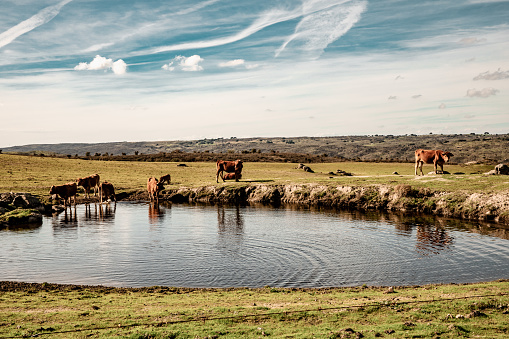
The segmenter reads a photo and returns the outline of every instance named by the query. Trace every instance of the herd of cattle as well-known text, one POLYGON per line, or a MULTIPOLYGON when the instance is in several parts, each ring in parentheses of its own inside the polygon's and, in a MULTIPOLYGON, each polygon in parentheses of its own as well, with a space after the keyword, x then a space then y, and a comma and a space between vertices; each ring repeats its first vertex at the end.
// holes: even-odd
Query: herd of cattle
MULTIPOLYGON (((79 178, 74 182, 61 185, 56 185, 52 186, 49 193, 52 195, 57 195, 64 199, 64 205, 71 204, 71 199, 76 203, 77 186, 81 186, 84 188, 86 197, 90 199, 90 192, 93 187, 94 191, 94 196, 99 195, 100 203, 103 204, 103 197, 106 201, 112 198, 116 202, 114 186, 110 183, 105 181, 101 183, 99 174, 95 174, 83 178, 79 178)), ((415 175, 418 175, 418 168, 423 176, 422 167, 424 163, 429 164, 434 164, 434 172, 438 174, 437 167, 439 165, 443 174, 443 164, 448 161, 454 155, 449 152, 445 152, 441 150, 425 150, 419 149, 415 151, 415 175)), ((238 182, 242 177, 243 164, 241 160, 232 161, 218 160, 216 163, 216 183, 219 183, 219 176, 223 180, 234 180, 238 182)), ((158 178, 150 177, 147 181, 147 190, 150 201, 158 201, 159 192, 164 189, 164 183, 171 183, 171 177, 169 173, 158 178)))

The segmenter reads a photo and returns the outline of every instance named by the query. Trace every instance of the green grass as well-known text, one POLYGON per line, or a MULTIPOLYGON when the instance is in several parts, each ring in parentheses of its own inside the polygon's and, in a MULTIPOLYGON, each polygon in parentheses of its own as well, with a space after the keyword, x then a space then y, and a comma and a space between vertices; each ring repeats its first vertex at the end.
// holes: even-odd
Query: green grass
POLYGON ((46 334, 52 338, 211 338, 258 338, 264 336, 279 338, 356 338, 359 332, 366 338, 384 337, 395 338, 444 338, 473 337, 503 338, 508 336, 507 315, 509 307, 509 281, 465 285, 436 285, 394 288, 394 293, 386 293, 388 289, 368 287, 321 289, 284 289, 267 287, 260 289, 185 289, 158 287, 142 289, 117 289, 33 284, 28 288, 10 288, 0 293, 0 337, 19 337, 46 334))
MULTIPOLYGON (((315 173, 308 173, 298 169, 295 163, 245 163, 241 182, 229 181, 217 184, 215 178, 215 162, 189 162, 186 167, 178 167, 178 163, 156 162, 130 162, 96 161, 29 156, 23 156, 0 154, 0 192, 27 192, 47 197, 51 186, 77 180, 76 178, 96 173, 100 174, 101 181, 108 181, 114 184, 117 193, 138 190, 146 190, 146 180, 151 176, 159 177, 168 173, 172 175, 172 184, 167 188, 194 187, 213 185, 235 187, 239 186, 265 184, 309 184, 313 183, 332 186, 345 185, 345 186, 388 185, 408 184, 415 188, 428 188, 438 191, 447 191, 496 192, 509 190, 509 179, 505 176, 485 176, 481 174, 493 168, 487 165, 446 165, 444 169, 452 173, 465 173, 461 174, 420 176, 414 176, 414 166, 410 163, 379 163, 347 162, 310 164, 315 173), (338 169, 353 173, 353 176, 341 176, 329 175, 329 171, 336 173, 338 169), (391 174, 396 171, 399 175, 391 174)), ((424 167, 425 173, 432 170, 432 164, 424 167)))

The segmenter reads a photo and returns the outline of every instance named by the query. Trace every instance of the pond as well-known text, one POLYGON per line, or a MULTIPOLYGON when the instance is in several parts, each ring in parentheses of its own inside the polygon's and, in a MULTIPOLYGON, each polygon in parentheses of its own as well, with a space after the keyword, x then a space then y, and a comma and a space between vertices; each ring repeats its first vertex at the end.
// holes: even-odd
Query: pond
POLYGON ((52 217, 45 217, 42 225, 33 228, 0 231, 0 280, 136 287, 160 285, 182 287, 325 287, 370 285, 389 286, 437 283, 464 283, 509 278, 509 230, 486 224, 474 224, 456 220, 330 210, 299 207, 230 206, 172 204, 159 206, 146 203, 119 202, 115 205, 82 205, 52 217))

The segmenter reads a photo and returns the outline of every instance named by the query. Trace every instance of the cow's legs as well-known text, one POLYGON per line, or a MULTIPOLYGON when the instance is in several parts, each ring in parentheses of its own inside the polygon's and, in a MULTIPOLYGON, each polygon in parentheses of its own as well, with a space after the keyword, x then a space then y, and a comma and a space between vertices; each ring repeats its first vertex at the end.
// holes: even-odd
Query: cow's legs
POLYGON ((425 163, 421 161, 417 161, 415 167, 415 175, 418 175, 418 172, 419 168, 422 176, 423 174, 423 169, 422 171, 423 163, 425 163))

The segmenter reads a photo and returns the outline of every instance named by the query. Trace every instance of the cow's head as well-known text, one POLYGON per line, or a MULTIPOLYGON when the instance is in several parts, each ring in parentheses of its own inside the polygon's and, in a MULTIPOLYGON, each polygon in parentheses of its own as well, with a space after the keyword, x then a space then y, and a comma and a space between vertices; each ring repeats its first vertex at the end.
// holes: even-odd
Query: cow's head
POLYGON ((85 182, 85 178, 78 178, 76 181, 76 182, 78 186, 82 186, 85 182))
POLYGON ((445 162, 449 161, 449 159, 454 155, 451 152, 443 151, 441 155, 445 162))
POLYGON ((243 166, 243 164, 241 160, 236 160, 235 163, 235 172, 240 171, 242 170, 243 166))
POLYGON ((51 186, 49 193, 51 195, 58 193, 56 192, 56 188, 53 184, 53 186, 51 186))

